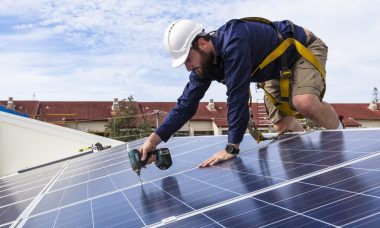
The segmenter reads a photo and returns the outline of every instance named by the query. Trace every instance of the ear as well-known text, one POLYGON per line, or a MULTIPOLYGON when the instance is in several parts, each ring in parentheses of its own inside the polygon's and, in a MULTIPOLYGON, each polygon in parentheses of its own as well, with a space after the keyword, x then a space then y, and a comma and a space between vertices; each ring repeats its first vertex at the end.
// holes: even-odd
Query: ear
POLYGON ((201 38, 198 39, 198 47, 202 50, 204 51, 209 49, 209 42, 211 41, 206 41, 205 39, 201 37, 201 38))

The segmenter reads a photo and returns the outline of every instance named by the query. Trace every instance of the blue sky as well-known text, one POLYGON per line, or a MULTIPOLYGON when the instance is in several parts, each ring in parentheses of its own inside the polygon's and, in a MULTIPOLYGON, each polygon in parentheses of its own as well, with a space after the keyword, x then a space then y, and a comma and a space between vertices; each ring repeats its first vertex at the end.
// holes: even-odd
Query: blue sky
MULTIPOLYGON (((176 69, 170 67, 170 59, 163 49, 163 34, 169 23, 178 18, 188 18, 203 24, 207 31, 214 30, 230 19, 251 16, 259 16, 274 20, 290 19, 296 24, 306 27, 324 40, 329 47, 329 53, 327 67, 327 86, 326 101, 336 103, 366 103, 370 101, 373 88, 380 87, 380 46, 378 41, 380 36, 380 18, 378 2, 374 0, 322 0, 318 1, 302 0, 280 0, 190 1, 104 0, 68 0, 64 1, 30 0, 1 0, 0 5, 0 100, 6 100, 10 95, 16 100, 32 100, 34 95, 36 100, 73 100, 110 101, 115 97, 122 99, 132 94, 137 101, 176 101, 188 79, 188 73, 183 67, 176 69)), ((203 100, 226 101, 226 87, 214 82, 203 100)), ((255 99, 262 99, 262 93, 254 94, 255 99)), ((251 89, 255 91, 253 83, 251 89)))

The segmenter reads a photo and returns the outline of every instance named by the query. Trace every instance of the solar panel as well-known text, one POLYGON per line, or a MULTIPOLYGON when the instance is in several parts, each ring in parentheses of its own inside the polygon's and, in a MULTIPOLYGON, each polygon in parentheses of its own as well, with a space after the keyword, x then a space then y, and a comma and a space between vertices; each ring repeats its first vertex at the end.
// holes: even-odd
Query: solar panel
MULTIPOLYGON (((337 226, 380 225, 380 130, 315 131, 311 133, 283 135, 277 142, 267 142, 257 145, 247 134, 241 146, 241 153, 238 158, 220 164, 213 167, 200 169, 195 166, 226 145, 227 136, 178 137, 173 138, 161 146, 170 148, 174 164, 170 169, 162 171, 151 165, 142 170, 143 183, 141 186, 135 173, 131 170, 125 145, 71 160, 60 167, 58 174, 36 178, 35 182, 41 179, 48 179, 43 192, 37 197, 22 196, 17 202, 26 204, 10 219, 0 221, 0 226, 49 227, 80 227, 171 226, 217 227, 266 226, 337 226)), ((140 140, 130 144, 129 148, 139 148, 144 141, 140 140)), ((0 219, 9 212, 0 210, 0 219)), ((32 174, 24 173, 29 175, 28 179, 35 178, 32 174)), ((38 194, 38 190, 34 190, 31 195, 38 194)))
POLYGON ((21 214, 33 200, 47 185, 51 180, 59 171, 63 165, 63 163, 59 163, 50 166, 31 171, 21 175, 12 176, 7 178, 0 178, 0 228, 2 224, 6 227, 19 217, 21 214))

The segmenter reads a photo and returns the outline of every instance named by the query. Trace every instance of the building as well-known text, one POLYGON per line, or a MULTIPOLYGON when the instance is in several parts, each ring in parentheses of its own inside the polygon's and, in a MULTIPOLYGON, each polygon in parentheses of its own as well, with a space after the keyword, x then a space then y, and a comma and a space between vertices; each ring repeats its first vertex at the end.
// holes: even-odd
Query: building
MULTIPOLYGON (((110 118, 114 118, 115 113, 119 100, 109 101, 21 101, 11 99, 7 101, 0 101, 0 105, 6 106, 12 100, 13 108, 16 111, 27 114, 31 118, 83 131, 100 135, 105 135, 105 126, 110 118)), ((176 135, 219 135, 226 134, 228 130, 227 115, 227 106, 226 102, 215 102, 211 100, 208 102, 200 102, 198 109, 193 118, 189 121, 178 131, 176 135)), ((338 104, 331 104, 339 115, 343 117, 343 123, 347 128, 362 127, 380 127, 380 105, 377 103, 369 105, 364 103, 360 104, 338 104)), ((133 101, 133 108, 135 109, 136 125, 147 122, 154 129, 160 124, 170 111, 176 104, 176 102, 139 102, 133 101)), ((268 120, 264 105, 261 103, 253 103, 251 109, 253 113, 254 121, 259 129, 270 131, 272 125, 268 120)))

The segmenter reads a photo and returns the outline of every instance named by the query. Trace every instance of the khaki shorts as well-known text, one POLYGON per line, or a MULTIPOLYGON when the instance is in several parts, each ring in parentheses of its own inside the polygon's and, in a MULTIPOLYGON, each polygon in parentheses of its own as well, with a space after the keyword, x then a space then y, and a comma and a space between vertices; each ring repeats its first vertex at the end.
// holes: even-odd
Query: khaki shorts
MULTIPOLYGON (((294 106, 293 106, 291 97, 296 95, 309 94, 315 94, 322 100, 325 88, 325 82, 322 77, 318 70, 310 63, 302 57, 297 60, 292 69, 293 75, 290 82, 289 95, 289 101, 291 108, 295 110, 294 106)), ((318 38, 307 47, 318 59, 324 68, 326 63, 327 57, 328 48, 324 42, 318 38)), ((270 120, 274 123, 278 122, 281 119, 286 116, 285 114, 280 112, 270 100, 269 100, 265 94, 264 100, 270 120)), ((269 92, 275 99, 279 101, 281 100, 280 91, 280 79, 273 79, 265 82, 265 90, 269 92)))

